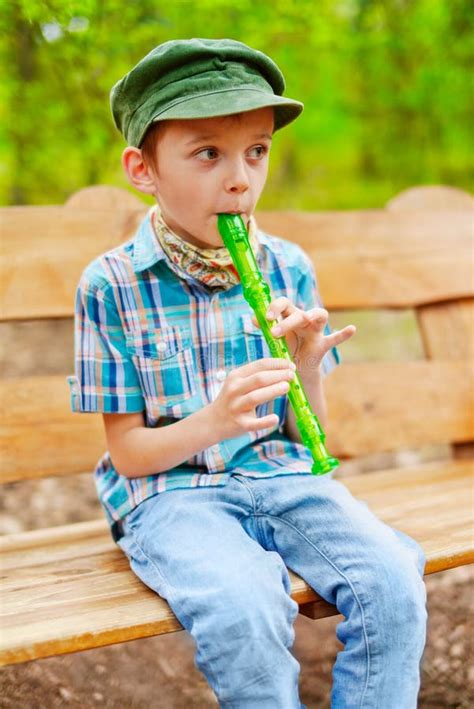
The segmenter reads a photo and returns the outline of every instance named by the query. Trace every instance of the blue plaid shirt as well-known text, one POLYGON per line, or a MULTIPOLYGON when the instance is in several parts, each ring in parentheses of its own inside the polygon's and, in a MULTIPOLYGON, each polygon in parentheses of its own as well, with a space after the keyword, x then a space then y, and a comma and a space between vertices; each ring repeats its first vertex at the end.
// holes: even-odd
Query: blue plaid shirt
MULTIPOLYGON (((182 279, 169 267, 167 258, 155 236, 148 212, 132 239, 98 257, 84 270, 77 289, 75 309, 75 375, 69 377, 72 411, 78 412, 127 413, 144 412, 146 427, 159 427, 188 416, 215 400, 229 371, 255 359, 272 356, 261 332, 252 322, 252 313, 243 296, 241 283, 226 290, 209 288, 186 274, 182 279)), ((98 462, 94 474, 98 495, 112 529, 117 522, 148 497, 173 489, 226 484, 233 472, 256 478, 310 472, 313 460, 305 447, 288 439, 283 433, 288 401, 286 395, 257 407, 257 416, 277 413, 279 424, 261 431, 244 433, 203 450, 173 469, 144 477, 130 478, 118 474, 107 451, 98 462)), ((303 310, 322 304, 311 260, 297 244, 259 232, 258 264, 274 298, 285 295, 303 310)), ((322 359, 322 374, 327 375, 340 361, 335 348, 322 359)))

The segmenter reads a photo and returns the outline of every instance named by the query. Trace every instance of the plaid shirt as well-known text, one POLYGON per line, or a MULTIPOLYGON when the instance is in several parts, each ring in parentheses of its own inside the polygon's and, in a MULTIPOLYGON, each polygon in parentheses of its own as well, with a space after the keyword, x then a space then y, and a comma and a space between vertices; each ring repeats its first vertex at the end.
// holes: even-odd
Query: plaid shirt
MULTIPOLYGON (((258 358, 271 356, 264 337, 252 321, 253 314, 244 298, 240 283, 226 290, 211 289, 187 275, 181 279, 167 264, 167 258, 155 236, 148 212, 132 239, 98 257, 84 270, 77 289, 75 311, 75 375, 69 377, 72 411, 78 412, 129 413, 145 411, 146 427, 159 427, 190 415, 216 399, 228 372, 258 358)), ((107 451, 98 462, 94 474, 98 495, 112 529, 115 523, 148 497, 172 489, 226 484, 233 473, 257 477, 311 472, 313 460, 305 447, 288 439, 283 433, 288 401, 287 395, 257 407, 257 416, 277 413, 279 424, 261 431, 244 433, 203 450, 173 469, 144 477, 130 478, 118 474, 107 451)), ((299 245, 259 232, 258 264, 274 298, 285 295, 303 310, 322 305, 311 261, 299 245)), ((327 375, 340 361, 335 347, 322 360, 322 374, 327 375)))

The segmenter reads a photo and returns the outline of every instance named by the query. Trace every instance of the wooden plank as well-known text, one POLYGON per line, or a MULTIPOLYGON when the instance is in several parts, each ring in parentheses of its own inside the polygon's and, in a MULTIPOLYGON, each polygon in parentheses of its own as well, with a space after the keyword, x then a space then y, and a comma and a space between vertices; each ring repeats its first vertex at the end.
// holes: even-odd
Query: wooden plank
POLYGON ((386 209, 391 210, 419 210, 421 209, 433 211, 454 211, 474 208, 474 197, 469 193, 463 190, 445 185, 423 185, 411 187, 401 192, 391 199, 386 205, 386 209))
MULTIPOLYGON (((259 225, 267 231, 300 244, 314 261, 325 305, 331 309, 385 307, 406 307, 472 295, 473 211, 441 212, 392 212, 381 209, 339 212, 262 212, 257 215, 259 225)), ((6 320, 72 316, 75 289, 83 268, 98 255, 130 238, 147 209, 145 205, 141 209, 119 208, 88 209, 68 206, 12 207, 0 209, 3 255, 0 267, 0 318, 6 320)))
POLYGON ((144 201, 138 196, 139 192, 117 187, 109 185, 93 185, 82 188, 70 196, 65 203, 66 208, 70 208, 88 210, 119 209, 144 210, 144 201))
MULTIPOLYGON (((417 308, 417 316, 421 338, 427 358, 434 360, 456 360, 461 357, 471 362, 471 368, 470 375, 466 382, 467 387, 473 388, 474 370, 474 299, 468 299, 446 303, 435 304, 417 308)), ((452 448, 454 456, 458 458, 474 457, 474 446, 472 442, 459 442, 453 444, 452 448)), ((474 408, 471 408, 470 414, 474 421, 474 408)))
POLYGON ((472 269, 474 239, 473 218, 474 210, 439 212, 390 212, 386 210, 360 210, 358 211, 309 213, 299 212, 265 213, 257 216, 259 225, 266 230, 298 243, 310 256, 315 266, 320 288, 326 307, 333 309, 385 307, 412 307, 420 304, 461 297, 461 292, 471 294, 473 289, 472 269), (447 276, 446 269, 451 270, 451 275, 447 276))
POLYGON ((426 573, 430 574, 446 569, 474 562, 473 508, 474 498, 474 459, 461 461, 435 461, 420 465, 381 471, 372 480, 372 474, 358 475, 343 481, 356 497, 365 501, 374 512, 386 523, 407 533, 419 542, 425 551, 427 559, 426 573))
MULTIPOLYGON (((2 556, 2 615, 3 641, 8 645, 14 642, 15 648, 3 647, 0 651, 0 664, 23 661, 51 654, 58 654, 143 637, 180 630, 181 626, 165 601, 154 594, 131 573, 125 556, 112 542, 104 520, 77 524, 50 530, 13 535, 0 539, 0 548, 2 556), (61 618, 60 628, 54 621, 61 618)), ((298 577, 290 571, 293 598, 298 602, 316 601, 323 616, 334 612, 333 608, 321 599, 298 577)))
POLYGON ((5 320, 65 317, 73 315, 75 290, 81 273, 85 266, 102 252, 110 249, 129 239, 135 231, 143 215, 144 210, 117 209, 101 210, 77 209, 58 206, 40 206, 36 207, 8 207, 0 210, 0 227, 2 234, 2 256, 0 264, 0 319, 5 320))
POLYGON ((464 359, 474 361, 474 299, 466 299, 447 303, 435 304, 421 307, 416 310, 423 344, 427 358, 432 359, 453 360, 464 359))
MULTIPOLYGON (((333 455, 347 457, 443 442, 462 442, 474 439, 474 388, 465 385, 472 377, 472 364, 465 361, 409 362, 384 362, 347 364, 333 372, 325 384, 330 414, 327 430, 327 446, 333 455)), ((0 396, 4 422, 0 435, 0 482, 78 473, 93 469, 106 448, 101 414, 73 414, 69 407, 69 393, 65 376, 48 376, 21 379, 11 379, 0 382, 0 396)))
MULTIPOLYGON (((474 298, 445 303, 436 303, 419 307, 416 311, 419 328, 425 354, 428 359, 457 360, 461 358, 474 362, 474 298)), ((474 205, 474 198, 471 194, 459 189, 443 185, 429 185, 412 187, 399 193, 387 203, 386 208, 391 211, 422 210, 434 212, 472 209, 474 205)), ((454 458, 474 458, 474 444, 470 442, 463 442, 452 445, 454 458)), ((472 387, 472 372, 467 385, 472 387)), ((474 411, 470 414, 474 417, 474 411)))
POLYGON ((342 457, 353 457, 377 452, 420 447, 429 444, 471 441, 474 437, 474 387, 466 385, 472 380, 472 362, 459 360, 453 361, 377 362, 347 364, 333 372, 325 384, 328 402, 329 422, 327 429, 327 447, 334 455, 342 457))
MULTIPOLYGON (((104 519, 69 526, 10 535, 0 539, 2 559, 2 629, 0 663, 8 664, 96 647, 177 630, 181 627, 166 603, 140 582, 130 571, 125 557, 112 541, 104 519)), ((427 557, 426 574, 474 561, 471 527, 473 462, 444 462, 361 475, 344 479, 344 484, 386 522, 421 542, 427 557)), ((291 572, 293 598, 303 605, 318 600, 317 617, 335 613, 334 607, 325 604, 305 582, 291 572)))
POLYGON ((101 414, 73 414, 70 409, 68 384, 65 376, 56 376, 34 377, 0 381, 0 410, 3 424, 0 430, 0 482, 4 483, 22 479, 47 477, 51 475, 66 475, 93 470, 97 461, 107 448, 101 414))

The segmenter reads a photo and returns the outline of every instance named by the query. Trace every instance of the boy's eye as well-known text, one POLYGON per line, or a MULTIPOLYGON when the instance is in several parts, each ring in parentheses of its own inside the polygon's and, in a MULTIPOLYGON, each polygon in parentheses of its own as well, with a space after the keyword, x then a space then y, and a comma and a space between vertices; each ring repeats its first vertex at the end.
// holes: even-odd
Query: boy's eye
POLYGON ((215 160, 218 156, 217 150, 213 148, 206 148, 201 150, 197 153, 197 157, 202 160, 204 161, 208 161, 215 160))
POLYGON ((249 156, 254 159, 259 159, 263 158, 268 151, 267 147, 263 145, 253 146, 249 151, 249 156))

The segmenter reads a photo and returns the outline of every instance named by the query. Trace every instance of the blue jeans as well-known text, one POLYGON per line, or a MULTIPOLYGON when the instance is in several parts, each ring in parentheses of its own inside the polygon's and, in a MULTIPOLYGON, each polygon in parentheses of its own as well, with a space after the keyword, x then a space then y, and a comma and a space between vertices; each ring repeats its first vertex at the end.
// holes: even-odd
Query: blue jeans
MULTIPOLYGON (((333 667, 332 708, 415 709, 420 681, 420 665, 426 634, 426 594, 423 580, 424 556, 419 545, 408 536, 387 526, 372 514, 365 503, 356 500, 342 483, 328 477, 303 474, 254 479, 235 474, 226 486, 168 491, 145 500, 125 518, 123 537, 117 542, 129 558, 132 570, 148 586, 165 599, 196 644, 196 664, 216 694, 221 707, 236 709, 286 709, 301 708, 298 693, 299 664, 291 652, 298 606, 291 597, 287 566, 296 572, 327 601, 336 605, 343 617, 335 633, 344 646, 333 667)), ((317 642, 317 625, 313 626, 317 642)))

